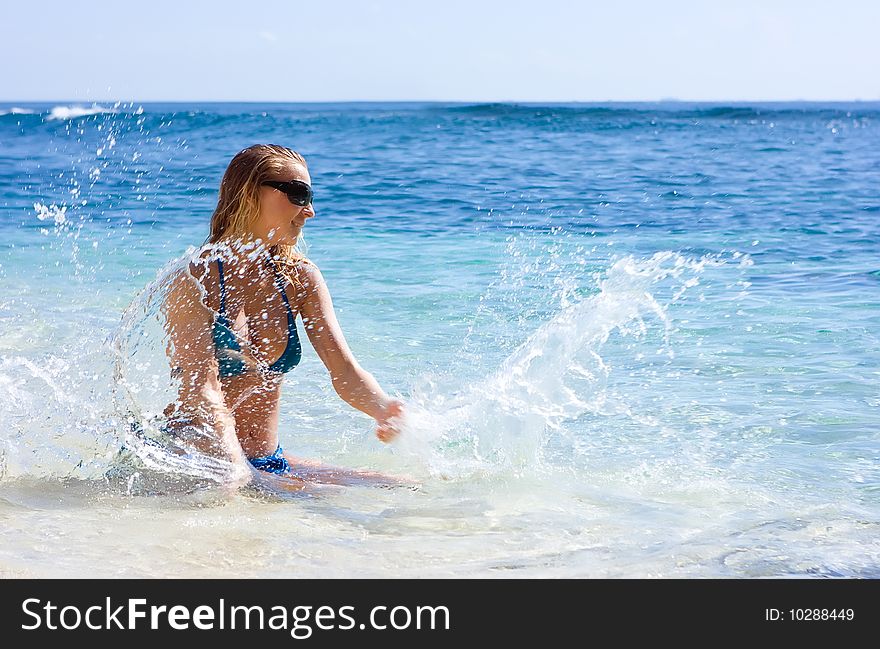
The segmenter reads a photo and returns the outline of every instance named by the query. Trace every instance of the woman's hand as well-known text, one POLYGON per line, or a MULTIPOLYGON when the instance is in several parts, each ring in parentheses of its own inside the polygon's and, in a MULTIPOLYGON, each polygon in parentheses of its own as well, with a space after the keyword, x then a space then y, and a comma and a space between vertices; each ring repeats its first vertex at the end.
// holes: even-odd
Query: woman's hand
POLYGON ((377 425, 376 434, 379 440, 385 443, 391 442, 399 435, 404 411, 404 403, 398 400, 391 399, 385 405, 380 413, 376 418, 377 425))

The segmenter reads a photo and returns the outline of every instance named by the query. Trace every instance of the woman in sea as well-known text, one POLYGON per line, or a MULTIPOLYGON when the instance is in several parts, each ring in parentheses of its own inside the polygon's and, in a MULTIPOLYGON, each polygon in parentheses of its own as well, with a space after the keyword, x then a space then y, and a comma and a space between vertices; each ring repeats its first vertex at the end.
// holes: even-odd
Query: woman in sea
POLYGON ((279 442, 279 405, 284 375, 298 364, 302 351, 295 320, 300 315, 308 338, 330 374, 332 385, 343 400, 376 420, 376 437, 388 443, 398 435, 404 404, 388 396, 370 373, 360 366, 348 346, 336 318, 327 285, 318 267, 300 252, 297 245, 306 222, 315 216, 309 171, 304 157, 288 148, 275 145, 253 145, 235 155, 225 171, 205 250, 172 280, 163 308, 173 377, 180 381, 178 399, 165 409, 167 431, 205 453, 231 462, 248 481, 271 473, 301 485, 309 481, 339 484, 389 482, 380 474, 331 467, 284 453, 279 442))

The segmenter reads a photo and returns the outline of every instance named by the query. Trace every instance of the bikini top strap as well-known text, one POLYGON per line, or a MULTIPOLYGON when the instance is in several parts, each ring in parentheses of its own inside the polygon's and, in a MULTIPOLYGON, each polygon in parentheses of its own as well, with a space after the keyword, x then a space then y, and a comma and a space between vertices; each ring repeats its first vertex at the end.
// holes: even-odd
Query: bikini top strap
POLYGON ((289 312, 290 310, 290 306, 286 292, 284 289, 284 284, 283 279, 273 262, 270 262, 272 268, 275 276, 276 284, 281 294, 283 300, 289 312))
POLYGON ((222 259, 217 260, 218 265, 218 269, 220 289, 220 310, 219 312, 221 315, 225 313, 225 287, 223 275, 223 268, 222 259))
MULTIPOLYGON (((217 259, 220 290, 220 315, 225 314, 225 301, 226 293, 223 272, 223 264, 221 259, 217 259)), ((283 300, 288 310, 289 316, 290 306, 288 298, 284 289, 284 284, 283 279, 276 267, 275 264, 270 262, 275 277, 276 285, 280 292, 283 300)))

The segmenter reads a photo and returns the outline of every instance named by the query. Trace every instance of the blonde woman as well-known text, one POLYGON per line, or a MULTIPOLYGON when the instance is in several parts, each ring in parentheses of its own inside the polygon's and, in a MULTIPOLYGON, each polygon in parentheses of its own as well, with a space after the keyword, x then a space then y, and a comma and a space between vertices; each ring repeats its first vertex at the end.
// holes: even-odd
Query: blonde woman
POLYGON ((338 469, 285 454, 279 443, 279 405, 283 376, 298 364, 302 351, 295 320, 299 315, 309 339, 327 369, 336 392, 344 401, 375 419, 377 438, 386 443, 398 436, 404 404, 387 396, 371 374, 360 366, 348 346, 336 318, 327 286, 318 267, 295 249, 307 221, 315 216, 309 173, 305 158, 288 148, 275 145, 253 145, 235 154, 222 179, 218 204, 212 216, 208 250, 171 284, 164 307, 173 375, 180 381, 178 400, 165 409, 169 430, 186 438, 204 452, 230 460, 240 468, 247 468, 246 460, 255 469, 293 479, 346 484, 382 477, 372 473, 338 469))

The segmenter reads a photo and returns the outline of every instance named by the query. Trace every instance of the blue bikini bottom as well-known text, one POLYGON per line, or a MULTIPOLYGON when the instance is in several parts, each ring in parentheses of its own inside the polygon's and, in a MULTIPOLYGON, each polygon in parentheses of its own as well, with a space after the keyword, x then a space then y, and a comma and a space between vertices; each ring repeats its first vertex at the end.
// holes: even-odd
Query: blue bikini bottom
POLYGON ((291 471, 291 467, 288 461, 282 454, 282 447, 279 445, 274 453, 270 455, 248 459, 249 461, 256 469, 274 474, 283 475, 291 471))

